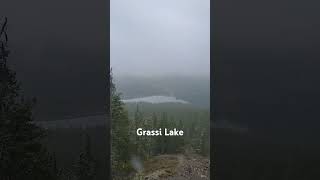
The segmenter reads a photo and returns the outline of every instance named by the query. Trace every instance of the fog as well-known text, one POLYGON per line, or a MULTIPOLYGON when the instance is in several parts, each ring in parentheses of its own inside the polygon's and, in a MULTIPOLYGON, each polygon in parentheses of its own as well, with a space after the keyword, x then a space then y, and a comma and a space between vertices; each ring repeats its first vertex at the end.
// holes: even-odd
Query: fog
POLYGON ((162 75, 194 75, 209 76, 210 70, 210 0, 151 0, 139 0, 135 1, 129 0, 111 0, 110 36, 111 54, 111 66, 115 75, 137 75, 141 76, 162 75))

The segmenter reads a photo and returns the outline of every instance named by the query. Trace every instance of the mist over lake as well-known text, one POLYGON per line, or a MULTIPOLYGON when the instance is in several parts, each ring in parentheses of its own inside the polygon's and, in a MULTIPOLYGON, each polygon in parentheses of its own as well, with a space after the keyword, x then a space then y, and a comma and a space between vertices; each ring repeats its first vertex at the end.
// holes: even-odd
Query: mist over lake
MULTIPOLYGON (((138 98, 142 98, 156 96, 164 96, 160 98, 151 97, 151 101, 158 101, 152 99, 160 99, 159 101, 163 101, 174 102, 177 100, 166 97, 171 97, 191 103, 193 105, 203 107, 209 107, 210 103, 210 81, 209 77, 201 76, 183 76, 171 75, 165 76, 115 76, 114 80, 117 88, 121 94, 121 98, 124 100, 130 100, 138 98)), ((146 100, 149 101, 149 98, 146 100)))
POLYGON ((146 96, 148 97, 144 97, 129 99, 127 99, 121 100, 125 103, 137 103, 142 102, 155 104, 164 103, 177 103, 186 104, 190 104, 190 102, 183 100, 175 98, 177 97, 165 96, 146 96))

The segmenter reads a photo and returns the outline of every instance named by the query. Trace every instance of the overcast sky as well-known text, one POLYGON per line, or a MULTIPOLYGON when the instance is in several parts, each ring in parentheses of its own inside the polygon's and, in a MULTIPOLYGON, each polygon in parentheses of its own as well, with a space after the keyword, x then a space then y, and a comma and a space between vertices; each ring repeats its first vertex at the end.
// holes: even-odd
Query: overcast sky
POLYGON ((170 74, 187 75, 204 75, 209 76, 210 70, 210 0, 111 0, 111 38, 111 65, 115 75, 166 75, 170 74))

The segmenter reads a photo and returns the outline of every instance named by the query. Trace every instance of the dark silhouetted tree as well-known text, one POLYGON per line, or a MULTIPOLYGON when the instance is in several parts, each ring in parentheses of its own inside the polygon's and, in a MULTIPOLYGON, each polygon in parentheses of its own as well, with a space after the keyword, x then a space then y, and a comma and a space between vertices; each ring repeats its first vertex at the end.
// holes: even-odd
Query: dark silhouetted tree
POLYGON ((130 153, 131 145, 129 137, 129 133, 130 131, 128 115, 121 100, 120 95, 116 90, 113 80, 112 74, 110 74, 111 102, 111 129, 112 145, 111 143, 112 149, 111 153, 112 167, 112 174, 125 173, 131 171, 130 158, 130 153))
POLYGON ((54 179, 53 166, 51 158, 44 147, 40 142, 41 138, 43 137, 45 132, 33 123, 32 112, 32 108, 35 101, 31 102, 26 100, 20 93, 20 86, 16 78, 15 72, 8 68, 7 59, 9 54, 7 42, 8 42, 8 37, 6 31, 8 22, 6 17, 3 22, 0 26, 0 105, 0 175, 1 179, 7 180, 47 180, 54 179))
POLYGON ((80 156, 78 163, 76 165, 76 175, 78 180, 92 180, 95 178, 96 170, 96 162, 93 157, 91 150, 91 142, 90 137, 87 133, 86 136, 86 140, 85 145, 84 152, 81 153, 80 156))

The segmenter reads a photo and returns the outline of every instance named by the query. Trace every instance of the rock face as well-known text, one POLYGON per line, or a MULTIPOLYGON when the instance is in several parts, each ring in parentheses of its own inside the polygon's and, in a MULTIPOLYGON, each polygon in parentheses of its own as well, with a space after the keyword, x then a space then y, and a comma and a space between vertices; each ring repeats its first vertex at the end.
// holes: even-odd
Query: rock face
POLYGON ((179 156, 179 162, 180 165, 177 170, 177 174, 174 176, 167 179, 171 180, 177 180, 181 179, 194 180, 209 180, 210 178, 210 168, 209 159, 199 156, 200 155, 190 154, 192 155, 184 156, 179 156))
POLYGON ((210 164, 209 163, 209 159, 198 155, 193 154, 185 155, 179 154, 177 155, 162 155, 155 157, 151 159, 146 162, 146 168, 141 174, 137 175, 135 179, 154 180, 210 180, 209 168, 210 164))

